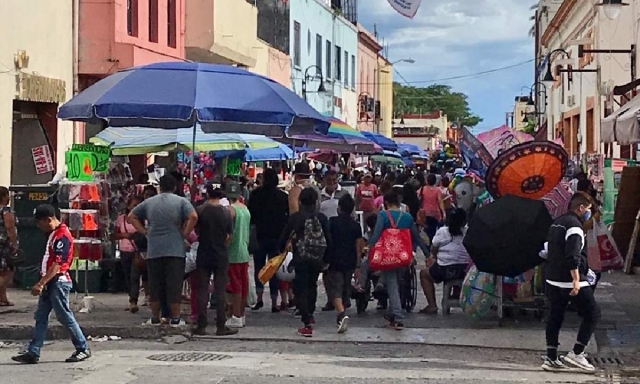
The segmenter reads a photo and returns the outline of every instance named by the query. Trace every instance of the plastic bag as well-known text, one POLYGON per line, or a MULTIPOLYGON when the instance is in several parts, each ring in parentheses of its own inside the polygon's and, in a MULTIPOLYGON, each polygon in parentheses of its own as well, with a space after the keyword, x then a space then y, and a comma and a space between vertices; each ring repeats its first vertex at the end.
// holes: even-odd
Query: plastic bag
POLYGON ((610 232, 604 224, 600 221, 594 222, 593 230, 587 232, 587 251, 589 268, 597 272, 623 268, 624 260, 610 232))
POLYGON ((189 274, 190 273, 196 269, 196 265, 197 253, 199 244, 200 243, 196 242, 191 245, 191 249, 190 251, 186 253, 185 268, 185 274, 189 274))
POLYGON ((257 303, 257 294, 256 290, 254 274, 255 268, 252 261, 251 263, 250 261, 249 268, 249 288, 247 300, 247 304, 252 307, 257 303))

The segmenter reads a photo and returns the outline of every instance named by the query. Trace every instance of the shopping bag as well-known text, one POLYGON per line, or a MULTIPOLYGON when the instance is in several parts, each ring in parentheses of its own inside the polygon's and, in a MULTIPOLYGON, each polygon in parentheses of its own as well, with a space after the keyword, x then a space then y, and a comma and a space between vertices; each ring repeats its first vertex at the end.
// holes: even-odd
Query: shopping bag
POLYGON ((409 266, 413 259, 413 249, 410 229, 398 229, 389 211, 385 211, 392 227, 384 230, 375 245, 371 248, 369 256, 370 269, 375 271, 378 270, 390 270, 409 266))
POLYGON ((596 235, 595 224, 592 230, 587 230, 586 237, 585 235, 587 246, 587 259, 589 268, 597 272, 602 271, 602 265, 600 252, 600 248, 598 244, 598 240, 596 235))
MULTIPOLYGON (((600 271, 604 271, 623 268, 624 260, 611 233, 605 225, 600 221, 594 222, 594 227, 593 231, 596 237, 599 252, 601 267, 600 271)), ((589 263, 589 266, 595 271, 599 271, 595 269, 589 263)))
POLYGON ((262 284, 266 284, 276 273, 281 264, 283 263, 286 257, 286 253, 283 253, 272 258, 268 260, 264 267, 259 271, 258 278, 262 284))
POLYGON ((484 317, 488 314, 495 301, 496 295, 496 279, 495 275, 479 271, 474 264, 467 274, 463 282, 460 298, 460 305, 464 314, 476 319, 484 317))

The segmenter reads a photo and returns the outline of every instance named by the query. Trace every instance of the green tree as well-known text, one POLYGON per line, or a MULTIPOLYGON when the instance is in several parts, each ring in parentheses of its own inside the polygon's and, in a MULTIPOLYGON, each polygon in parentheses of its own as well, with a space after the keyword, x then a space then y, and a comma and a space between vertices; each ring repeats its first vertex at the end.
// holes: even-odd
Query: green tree
POLYGON ((483 121, 482 118, 472 113, 469 107, 466 94, 459 92, 453 92, 450 86, 436 84, 425 87, 404 86, 394 82, 393 86, 394 94, 394 115, 397 116, 408 113, 428 113, 438 109, 447 114, 449 122, 459 122, 466 127, 472 127, 483 121))

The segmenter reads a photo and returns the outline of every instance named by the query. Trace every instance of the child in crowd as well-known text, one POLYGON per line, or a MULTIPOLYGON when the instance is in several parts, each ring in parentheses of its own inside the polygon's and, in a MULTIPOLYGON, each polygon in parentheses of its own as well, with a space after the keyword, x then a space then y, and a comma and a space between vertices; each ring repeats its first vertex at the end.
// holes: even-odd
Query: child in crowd
POLYGON ((348 193, 338 200, 338 216, 330 218, 329 224, 332 242, 332 246, 325 255, 325 262, 329 265, 327 271, 327 291, 330 302, 332 302, 337 313, 338 334, 346 332, 349 318, 345 313, 345 307, 350 301, 351 297, 350 293, 351 279, 356 269, 360 264, 364 245, 361 225, 352 217, 355 207, 355 201, 348 193))

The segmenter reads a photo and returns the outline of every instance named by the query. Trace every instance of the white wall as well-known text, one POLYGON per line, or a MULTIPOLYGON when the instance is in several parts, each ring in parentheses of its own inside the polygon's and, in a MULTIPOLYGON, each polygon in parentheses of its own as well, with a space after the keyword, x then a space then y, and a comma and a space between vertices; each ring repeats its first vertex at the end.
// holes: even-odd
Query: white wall
MULTIPOLYGON (((573 73, 573 80, 570 85, 570 90, 567 86, 568 82, 567 73, 563 73, 564 85, 564 98, 560 87, 552 87, 547 90, 548 103, 547 107, 548 139, 555 139, 555 125, 563 120, 563 113, 580 108, 580 124, 579 128, 582 138, 580 149, 581 154, 585 153, 586 147, 586 125, 586 101, 588 97, 592 97, 598 95, 598 75, 594 73, 573 73), (575 100, 574 104, 569 103, 570 98, 575 100)), ((569 53, 574 62, 572 66, 575 70, 579 69, 578 62, 578 46, 568 44, 572 40, 585 38, 589 31, 594 26, 592 17, 595 12, 590 0, 585 0, 577 4, 563 24, 559 28, 546 46, 545 54, 554 50, 561 48, 569 53)), ((599 142, 599 118, 596 107, 594 111, 595 142, 599 142)), ((557 61, 567 59, 561 53, 553 56, 552 71, 557 66, 557 61)), ((593 69, 597 68, 596 60, 583 69, 593 69)), ((547 70, 540 72, 540 80, 544 75, 547 70)), ((570 140, 565 136, 565 143, 570 140)), ((570 156, 575 155, 571 152, 570 156)))
MULTIPOLYGON (((33 73, 47 77, 59 79, 66 82, 67 99, 71 98, 73 90, 73 48, 72 1, 30 0, 5 0, 0 3, 0 35, 3 39, 0 49, 0 138, 0 185, 6 186, 10 185, 11 163, 11 134, 13 102, 16 91, 16 71, 14 67, 14 56, 18 50, 25 50, 29 58, 29 66, 22 72, 33 73)), ((73 123, 58 121, 57 170, 64 168, 64 151, 73 141, 73 123)))

